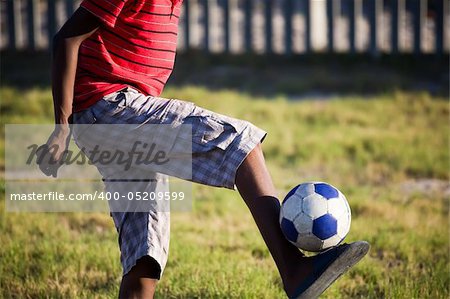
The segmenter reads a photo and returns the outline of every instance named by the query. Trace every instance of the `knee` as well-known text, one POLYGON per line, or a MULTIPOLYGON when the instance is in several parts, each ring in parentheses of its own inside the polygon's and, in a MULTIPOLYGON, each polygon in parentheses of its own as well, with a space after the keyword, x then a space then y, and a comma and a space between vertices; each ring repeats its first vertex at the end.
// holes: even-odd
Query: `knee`
POLYGON ((244 178, 250 176, 254 176, 258 171, 261 167, 265 167, 265 163, 264 159, 263 154, 261 143, 258 143, 248 154, 246 158, 243 161, 237 170, 236 175, 236 181, 240 178, 244 178))

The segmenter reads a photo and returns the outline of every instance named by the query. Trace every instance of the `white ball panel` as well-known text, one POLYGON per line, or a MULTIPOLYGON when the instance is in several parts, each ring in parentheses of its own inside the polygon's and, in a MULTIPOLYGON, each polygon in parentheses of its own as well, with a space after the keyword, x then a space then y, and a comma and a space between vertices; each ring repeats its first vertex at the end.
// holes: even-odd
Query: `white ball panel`
POLYGON ((281 214, 280 220, 282 219, 281 217, 283 217, 289 220, 293 221, 301 211, 302 207, 301 208, 302 202, 297 196, 294 195, 292 196, 286 200, 282 206, 280 216, 281 214))
POLYGON ((350 214, 344 213, 346 214, 341 215, 337 220, 338 221, 337 234, 340 238, 344 238, 348 233, 350 228, 351 220, 350 214))
POLYGON ((347 213, 348 209, 344 199, 341 197, 336 197, 338 198, 333 198, 328 200, 328 213, 332 215, 337 219, 339 219, 341 215, 343 215, 347 213))
POLYGON ((299 235, 298 239, 297 240, 297 246, 304 250, 315 252, 321 251, 323 246, 323 241, 311 234, 307 235, 299 235))
MULTIPOLYGON (((343 224, 339 235, 343 238, 347 235, 350 229, 351 225, 351 209, 347 200, 345 196, 341 192, 340 195, 343 199, 345 199, 344 201, 347 208, 347 221, 345 221, 345 219, 340 220, 343 224)), ((338 228, 338 234, 339 232, 339 226, 338 228)))
POLYGON ((333 236, 323 241, 323 249, 325 249, 338 245, 342 238, 340 236, 336 235, 333 236))
POLYGON ((345 207, 345 209, 344 213, 337 217, 338 223, 337 236, 338 234, 341 239, 345 238, 348 233, 350 229, 351 223, 351 210, 348 202, 344 194, 343 194, 338 190, 339 194, 339 198, 343 200, 342 201, 345 207))
POLYGON ((311 217, 304 213, 300 213, 294 221, 294 225, 296 229, 299 234, 308 234, 312 232, 313 220, 311 217))
POLYGON ((310 195, 315 193, 314 190, 314 185, 310 183, 302 183, 297 189, 295 193, 295 196, 297 196, 300 198, 304 198, 310 195))
POLYGON ((345 205, 346 205, 348 212, 349 218, 351 218, 351 209, 347 200, 345 196, 341 193, 340 194, 340 198, 341 196, 344 200, 345 205))
POLYGON ((302 208, 304 213, 308 215, 313 219, 315 219, 327 213, 328 208, 327 207, 328 205, 327 200, 320 195, 318 194, 312 194, 303 199, 303 201, 302 208))

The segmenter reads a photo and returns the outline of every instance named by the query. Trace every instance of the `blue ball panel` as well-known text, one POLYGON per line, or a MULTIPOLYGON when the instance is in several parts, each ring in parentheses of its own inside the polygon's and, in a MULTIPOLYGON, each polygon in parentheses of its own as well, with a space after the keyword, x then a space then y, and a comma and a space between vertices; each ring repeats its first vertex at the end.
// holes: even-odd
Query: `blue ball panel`
POLYGON ((313 234, 322 240, 324 240, 336 234, 337 234, 337 220, 331 215, 329 213, 318 218, 313 221, 313 234))
POLYGON ((325 198, 328 199, 335 198, 339 196, 339 194, 337 190, 331 186, 325 183, 317 183, 319 184, 314 184, 315 192, 321 195, 325 198))
POLYGON ((296 192, 300 185, 298 185, 292 189, 286 196, 283 201, 283 203, 296 192))
POLYGON ((284 218, 283 218, 281 222, 281 228, 286 238, 292 242, 294 242, 295 243, 297 241, 298 233, 293 223, 290 221, 284 218))

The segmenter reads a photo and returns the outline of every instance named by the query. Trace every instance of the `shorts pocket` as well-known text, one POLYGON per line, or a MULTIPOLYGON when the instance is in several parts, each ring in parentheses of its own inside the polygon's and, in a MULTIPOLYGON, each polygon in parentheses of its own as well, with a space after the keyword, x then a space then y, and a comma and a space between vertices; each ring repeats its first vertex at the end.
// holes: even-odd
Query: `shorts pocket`
POLYGON ((195 115, 191 116, 187 116, 184 120, 183 124, 188 124, 192 126, 192 139, 194 152, 197 151, 196 148, 203 152, 209 151, 218 148, 224 150, 231 144, 238 134, 237 131, 233 125, 220 119, 205 115, 195 115), (201 145, 199 147, 194 145, 201 145))
POLYGON ((79 139, 88 129, 97 122, 97 119, 90 108, 87 109, 83 111, 79 112, 78 112, 73 115, 73 128, 72 133, 75 140, 79 139))

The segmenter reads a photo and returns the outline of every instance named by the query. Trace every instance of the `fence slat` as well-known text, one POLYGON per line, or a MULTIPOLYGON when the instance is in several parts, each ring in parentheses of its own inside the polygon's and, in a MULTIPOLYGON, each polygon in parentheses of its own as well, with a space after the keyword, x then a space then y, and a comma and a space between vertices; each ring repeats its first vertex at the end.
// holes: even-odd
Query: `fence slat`
MULTIPOLYGON (((360 25, 359 24, 361 18, 363 14, 363 4, 362 0, 354 0, 355 2, 355 17, 356 27, 358 31, 360 25)), ((355 44, 356 50, 357 52, 360 46, 359 41, 359 35, 357 30, 355 33, 355 44)))
POLYGON ((185 51, 189 50, 190 48, 190 8, 189 1, 184 1, 184 47, 185 51))
POLYGON ((271 54, 272 52, 272 31, 273 33, 272 26, 272 0, 266 0, 264 1, 265 7, 264 13, 265 27, 265 53, 267 54, 271 54))
POLYGON ((47 31, 48 37, 47 35, 48 41, 49 49, 52 49, 53 39, 53 38, 56 33, 56 0, 48 0, 47 5, 48 5, 47 10, 47 31))
POLYGON ((379 22, 379 18, 382 12, 382 1, 378 0, 371 0, 370 3, 369 17, 370 23, 370 50, 371 54, 375 56, 378 55, 379 51, 378 38, 379 22))
POLYGON ((312 46, 311 35, 311 12, 310 1, 313 1, 311 0, 303 0, 304 5, 305 27, 305 43, 306 53, 310 53, 312 49, 311 44, 312 46))
POLYGON ((399 0, 391 0, 391 53, 397 54, 398 53, 399 29, 399 0))
POLYGON ((244 5, 244 12, 245 18, 244 22, 245 30, 245 50, 248 54, 248 52, 252 52, 252 23, 252 7, 253 1, 251 0, 245 0, 244 5))
POLYGON ((293 5, 292 0, 285 0, 283 8, 284 8, 285 34, 284 33, 285 47, 285 54, 287 55, 291 55, 292 53, 292 23, 293 5))
POLYGON ((417 55, 421 53, 422 36, 421 31, 423 24, 425 24, 426 4, 426 0, 414 0, 413 3, 413 11, 414 33, 414 53, 417 55))
POLYGON ((448 0, 444 0, 440 1, 437 1, 436 10, 436 18, 435 22, 436 26, 435 49, 435 51, 437 55, 441 55, 444 51, 444 17, 449 8, 448 6, 449 4, 448 0), (443 2, 446 1, 446 3, 443 2))
POLYGON ((207 53, 209 50, 209 0, 203 0, 203 12, 204 30, 204 48, 207 53))
POLYGON ((337 0, 327 0, 326 2, 327 22, 327 45, 329 53, 334 51, 334 9, 335 1, 339 1, 337 0))
POLYGON ((27 35, 28 45, 29 49, 33 50, 36 49, 36 41, 35 20, 35 13, 36 11, 35 0, 27 0, 27 35))

